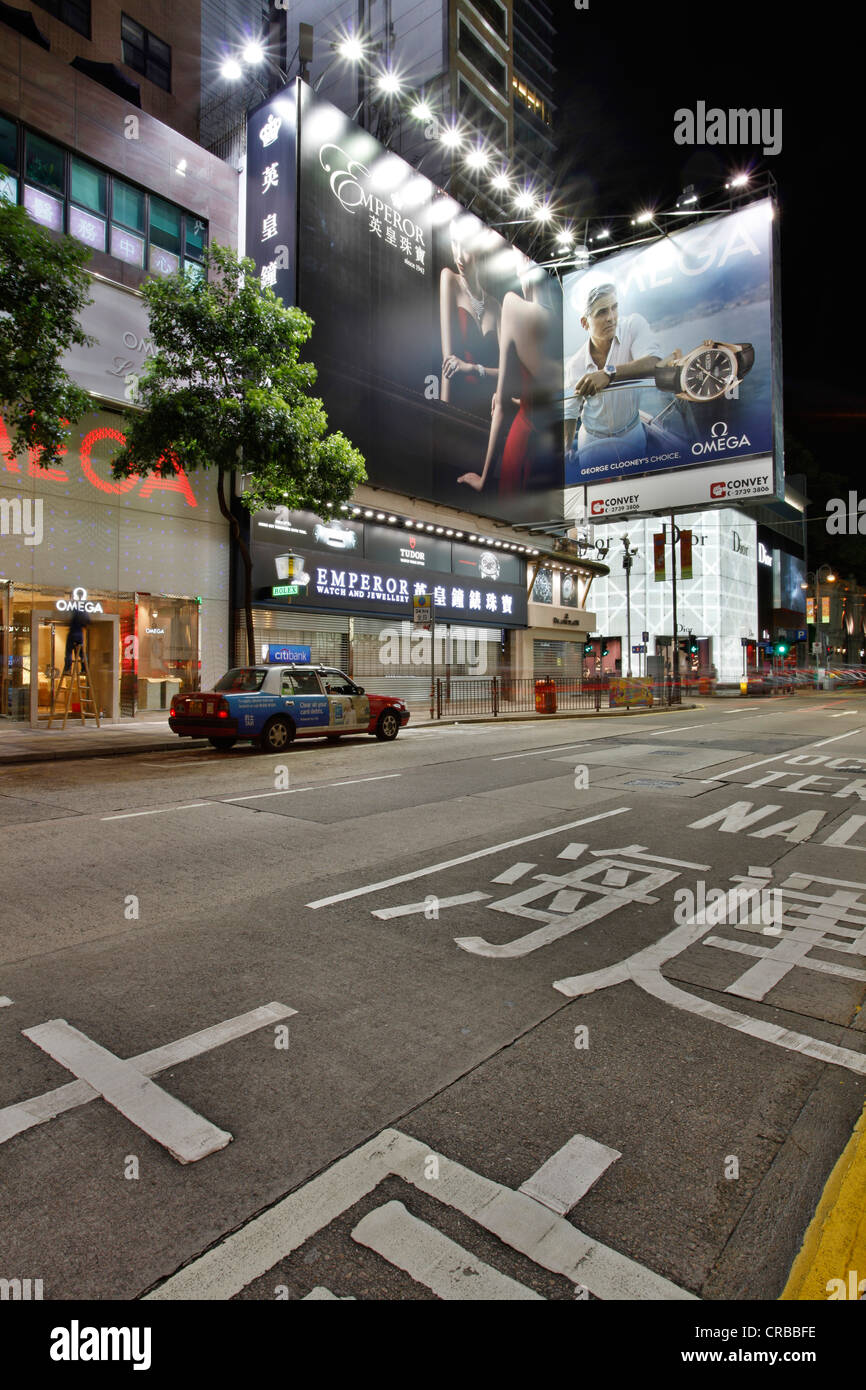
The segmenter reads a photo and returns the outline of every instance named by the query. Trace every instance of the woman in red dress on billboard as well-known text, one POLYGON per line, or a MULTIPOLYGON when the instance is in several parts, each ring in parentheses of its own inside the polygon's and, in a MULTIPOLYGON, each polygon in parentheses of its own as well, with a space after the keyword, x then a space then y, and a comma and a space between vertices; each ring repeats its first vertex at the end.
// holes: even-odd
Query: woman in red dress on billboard
POLYGON ((443 359, 440 400, 487 419, 498 376, 499 352, 498 338, 501 309, 500 301, 488 292, 481 283, 477 256, 468 244, 468 234, 459 228, 453 228, 451 242, 455 270, 445 266, 440 276, 440 322, 443 359))
POLYGON ((554 309, 554 294, 546 273, 515 248, 521 293, 508 292, 503 300, 500 330, 500 354, 489 439, 482 472, 462 474, 457 480, 480 492, 485 488, 494 460, 501 455, 499 494, 504 495, 524 490, 530 485, 533 466, 547 449, 535 417, 538 405, 551 400, 557 380, 559 351, 558 322, 554 309), (510 408, 512 401, 518 404, 516 416, 510 408))

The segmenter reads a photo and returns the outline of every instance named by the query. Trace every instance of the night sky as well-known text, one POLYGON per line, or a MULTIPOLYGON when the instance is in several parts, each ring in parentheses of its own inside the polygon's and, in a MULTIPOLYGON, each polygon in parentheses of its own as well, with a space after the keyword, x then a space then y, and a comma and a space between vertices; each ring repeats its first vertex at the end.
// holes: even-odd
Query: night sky
MULTIPOLYGON (((732 169, 749 164, 758 172, 770 171, 777 180, 780 211, 786 463, 789 474, 807 470, 812 510, 824 511, 824 499, 854 488, 866 497, 863 475, 864 380, 858 331, 864 298, 860 261, 845 246, 860 239, 853 205, 862 203, 862 162, 856 157, 863 117, 854 107, 864 88, 859 44, 837 7, 786 6, 779 0, 730 0, 725 6, 640 4, 632 0, 589 0, 589 10, 576 11, 571 0, 555 0, 559 29, 557 127, 561 145, 561 200, 578 214, 633 214, 642 207, 670 208, 687 183, 719 188, 732 169), (673 140, 675 110, 695 107, 699 101, 722 108, 782 108, 782 150, 777 156, 764 156, 759 147, 679 146, 673 140)), ((866 537, 844 545, 844 559, 866 582, 866 537)), ((827 541, 823 523, 810 525, 816 557, 827 541)), ((840 539, 833 536, 827 559, 841 565, 840 539)))

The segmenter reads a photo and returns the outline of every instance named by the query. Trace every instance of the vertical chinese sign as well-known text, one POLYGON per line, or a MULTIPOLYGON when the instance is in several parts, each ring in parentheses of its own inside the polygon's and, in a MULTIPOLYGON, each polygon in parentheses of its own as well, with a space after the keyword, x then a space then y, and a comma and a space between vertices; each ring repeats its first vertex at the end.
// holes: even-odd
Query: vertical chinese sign
POLYGON ((297 83, 293 83, 258 107, 248 118, 247 138, 246 235, 246 253, 254 262, 263 289, 271 288, 285 304, 294 304, 296 300, 297 83))

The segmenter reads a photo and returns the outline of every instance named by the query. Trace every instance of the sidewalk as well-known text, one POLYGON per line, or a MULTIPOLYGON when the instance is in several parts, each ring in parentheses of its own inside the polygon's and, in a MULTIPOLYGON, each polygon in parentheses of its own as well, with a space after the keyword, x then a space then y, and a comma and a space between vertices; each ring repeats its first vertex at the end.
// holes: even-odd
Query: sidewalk
MULTIPOLYGON (((179 738, 168 729, 168 712, 154 712, 116 723, 103 723, 98 730, 94 726, 68 723, 66 730, 32 729, 29 725, 0 720, 0 766, 137 754, 209 747, 208 739, 179 738)), ((410 728, 425 727, 447 727, 456 724, 526 722, 530 720, 552 723, 563 720, 587 718, 613 718, 693 710, 701 706, 685 702, 671 711, 666 705, 647 710, 643 708, 566 711, 551 715, 539 715, 532 711, 501 714, 495 718, 491 714, 471 715, 433 720, 429 719, 429 706, 411 706, 410 728)))

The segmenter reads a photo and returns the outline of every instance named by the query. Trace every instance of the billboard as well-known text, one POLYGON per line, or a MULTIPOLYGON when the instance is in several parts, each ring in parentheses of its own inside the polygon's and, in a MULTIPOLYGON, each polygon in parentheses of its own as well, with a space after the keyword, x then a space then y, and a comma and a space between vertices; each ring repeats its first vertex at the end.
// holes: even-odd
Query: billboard
POLYGON ((556 281, 338 110, 301 86, 298 151, 298 303, 316 322, 310 349, 331 428, 343 430, 364 454, 371 484, 501 520, 531 522, 562 515, 561 294, 556 281))
POLYGON ((710 465, 741 464, 757 456, 774 456, 774 402, 779 386, 773 288, 773 205, 768 199, 658 239, 617 252, 590 268, 567 276, 564 282, 564 377, 567 487, 629 483, 632 478, 675 472, 708 470, 710 465))
POLYGON ((618 516, 640 516, 654 513, 665 514, 685 506, 698 507, 726 502, 748 502, 774 495, 773 459, 770 455, 749 459, 739 464, 722 461, 710 467, 700 467, 683 472, 652 475, 592 485, 585 488, 586 510, 583 506, 584 488, 570 489, 578 500, 569 505, 567 492, 567 514, 585 522, 600 521, 618 516))

